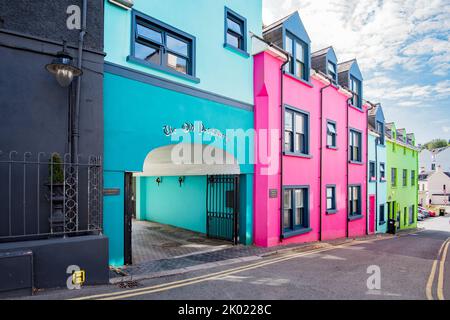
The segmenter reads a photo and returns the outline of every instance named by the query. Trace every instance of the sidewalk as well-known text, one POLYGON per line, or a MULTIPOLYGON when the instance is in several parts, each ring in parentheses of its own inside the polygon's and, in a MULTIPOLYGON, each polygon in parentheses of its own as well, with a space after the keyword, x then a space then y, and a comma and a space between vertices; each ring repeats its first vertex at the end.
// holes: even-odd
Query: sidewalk
POLYGON ((180 257, 165 259, 155 260, 124 267, 119 269, 111 269, 110 276, 110 283, 115 284, 140 280, 180 274, 192 271, 208 269, 214 267, 239 263, 258 260, 271 255, 280 254, 284 252, 299 251, 306 251, 333 246, 338 246, 342 244, 360 240, 391 238, 393 235, 380 234, 352 239, 338 239, 333 241, 288 245, 266 248, 238 245, 218 251, 194 254, 180 257))

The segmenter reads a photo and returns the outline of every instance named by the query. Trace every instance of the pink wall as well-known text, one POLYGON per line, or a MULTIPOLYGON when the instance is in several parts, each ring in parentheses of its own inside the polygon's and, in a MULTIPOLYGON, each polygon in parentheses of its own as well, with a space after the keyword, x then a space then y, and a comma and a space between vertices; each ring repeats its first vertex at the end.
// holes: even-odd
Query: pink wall
MULTIPOLYGON (((348 97, 333 87, 324 90, 323 131, 323 155, 322 240, 327 240, 346 237, 347 232, 347 186, 346 181, 347 143, 346 109, 348 97), (337 124, 337 150, 326 149, 326 120, 334 120, 337 124), (326 197, 325 193, 327 184, 336 185, 337 214, 326 215, 326 197)), ((287 75, 284 75, 284 104, 310 113, 310 157, 284 156, 283 182, 284 186, 295 185, 310 185, 309 203, 311 232, 283 240, 282 244, 309 242, 320 240, 320 217, 319 213, 320 185, 320 89, 326 85, 311 77, 312 87, 287 75)), ((279 160, 280 126, 282 111, 280 104, 280 69, 282 61, 265 51, 255 56, 254 80, 255 94, 255 128, 258 134, 256 150, 257 159, 259 149, 265 150, 267 146, 274 147, 277 153, 272 155, 273 165, 278 165, 279 160), (276 129, 277 135, 266 137, 261 129, 276 129)), ((268 176, 263 172, 269 167, 261 161, 257 161, 255 168, 254 199, 254 232, 255 244, 261 246, 272 246, 280 244, 280 197, 283 193, 280 189, 280 170, 268 176), (278 198, 269 198, 269 189, 278 189, 278 198)), ((362 184, 362 206, 364 218, 348 222, 348 232, 350 237, 364 235, 366 231, 366 182, 366 114, 353 108, 348 108, 350 127, 363 132, 363 155, 364 165, 349 165, 349 184, 362 184)))

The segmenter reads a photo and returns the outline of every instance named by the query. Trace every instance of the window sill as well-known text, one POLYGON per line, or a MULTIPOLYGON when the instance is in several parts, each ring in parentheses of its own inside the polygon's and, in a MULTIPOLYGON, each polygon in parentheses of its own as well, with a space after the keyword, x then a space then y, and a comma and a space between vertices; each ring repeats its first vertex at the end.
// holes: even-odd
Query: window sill
POLYGON ((339 211, 337 209, 333 209, 331 210, 327 210, 326 213, 328 215, 333 215, 337 213, 339 211))
POLYGON ((283 233, 282 238, 285 239, 308 233, 312 231, 312 228, 305 228, 301 229, 292 231, 286 232, 283 233))
POLYGON ((232 52, 236 53, 241 56, 245 58, 249 58, 250 56, 247 52, 239 48, 233 46, 226 43, 222 46, 226 49, 232 52))
POLYGON ((364 162, 356 161, 351 161, 350 159, 349 163, 351 164, 358 165, 362 165, 360 166, 364 165, 364 162))
POLYGON ((292 74, 289 72, 285 72, 285 75, 289 76, 289 77, 302 83, 306 85, 311 88, 314 88, 314 85, 309 81, 298 77, 293 74, 292 74))
POLYGON ((364 113, 364 110, 362 108, 355 106, 351 104, 348 106, 356 110, 357 111, 362 112, 360 113, 364 113))
POLYGON ((200 83, 200 79, 194 76, 189 75, 178 72, 170 68, 154 64, 141 59, 137 58, 133 56, 128 56, 127 59, 128 62, 139 64, 144 66, 149 67, 155 70, 163 72, 180 78, 190 81, 194 83, 200 83))
POLYGON ((388 222, 384 221, 380 221, 379 224, 381 226, 386 224, 388 222))
POLYGON ((384 180, 379 180, 380 183, 386 183, 388 181, 384 180))
POLYGON ((376 183, 377 181, 377 179, 375 178, 371 178, 369 181, 369 183, 376 183))
POLYGON ((362 215, 356 215, 352 216, 349 216, 348 219, 349 221, 353 221, 361 219, 365 216, 362 215))
POLYGON ((330 150, 338 151, 339 150, 338 147, 332 146, 327 146, 326 148, 330 150))
POLYGON ((284 154, 284 156, 296 157, 301 158, 312 159, 313 157, 312 155, 306 154, 297 153, 293 152, 286 151, 282 153, 284 154))

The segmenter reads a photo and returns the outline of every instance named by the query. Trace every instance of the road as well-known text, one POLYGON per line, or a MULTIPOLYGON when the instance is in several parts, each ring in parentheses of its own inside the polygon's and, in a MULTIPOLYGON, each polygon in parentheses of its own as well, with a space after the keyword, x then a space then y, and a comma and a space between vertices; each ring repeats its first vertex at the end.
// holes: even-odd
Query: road
POLYGON ((76 291, 65 291, 48 292, 35 296, 34 299, 108 299, 119 300, 123 299, 168 300, 211 300, 218 299, 247 300, 300 299, 304 300, 317 299, 399 299, 403 300, 416 299, 450 299, 450 217, 439 217, 420 223, 421 231, 397 237, 356 241, 349 244, 338 245, 305 252, 286 252, 249 263, 199 271, 170 277, 141 281, 137 287, 125 289, 114 286, 87 288, 76 291))

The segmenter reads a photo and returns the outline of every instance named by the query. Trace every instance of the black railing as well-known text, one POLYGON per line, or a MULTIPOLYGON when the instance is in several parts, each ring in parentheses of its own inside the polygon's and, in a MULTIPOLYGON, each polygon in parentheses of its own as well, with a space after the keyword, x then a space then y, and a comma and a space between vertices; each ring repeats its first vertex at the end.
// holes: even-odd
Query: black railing
POLYGON ((94 156, 85 157, 79 156, 75 162, 71 162, 71 157, 68 153, 62 157, 55 153, 51 154, 42 153, 34 154, 27 152, 20 154, 15 151, 5 153, 0 151, 0 242, 31 240, 51 237, 87 234, 100 234, 103 228, 102 205, 102 157, 94 156))

